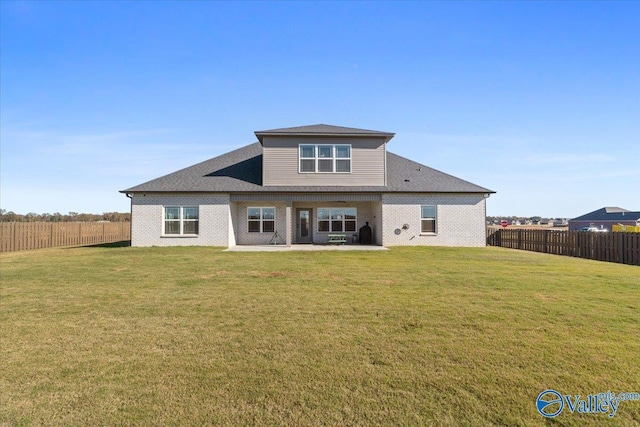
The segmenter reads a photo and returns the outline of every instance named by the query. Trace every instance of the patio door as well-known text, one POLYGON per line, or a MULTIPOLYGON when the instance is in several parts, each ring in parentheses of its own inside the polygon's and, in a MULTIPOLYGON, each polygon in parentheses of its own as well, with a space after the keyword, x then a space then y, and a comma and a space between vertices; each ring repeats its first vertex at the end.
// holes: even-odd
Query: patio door
POLYGON ((312 243, 313 239, 312 220, 312 210, 309 208, 297 208, 296 211, 296 243, 312 243))

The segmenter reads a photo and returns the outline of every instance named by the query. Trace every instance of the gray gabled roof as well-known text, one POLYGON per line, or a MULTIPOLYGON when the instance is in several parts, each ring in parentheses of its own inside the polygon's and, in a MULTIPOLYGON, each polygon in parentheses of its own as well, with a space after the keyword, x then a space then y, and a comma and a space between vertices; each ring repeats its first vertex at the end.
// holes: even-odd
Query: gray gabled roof
POLYGON ((362 129, 321 124, 310 125, 259 131, 255 131, 255 134, 261 144, 264 136, 349 136, 367 136, 384 137, 386 141, 390 140, 395 134, 394 133, 362 129))
POLYGON ((640 212, 635 212, 617 207, 605 207, 572 219, 571 221, 615 221, 636 220, 640 219, 640 212))
POLYGON ((403 157, 387 151, 387 191, 396 192, 432 192, 455 193, 495 193, 495 191, 482 187, 403 157))
POLYGON ((262 186, 262 148, 259 142, 244 147, 142 184, 120 191, 124 193, 145 192, 223 192, 227 193, 248 192, 314 192, 318 193, 335 192, 417 192, 454 193, 493 193, 493 191, 436 170, 387 151, 387 186, 262 186))

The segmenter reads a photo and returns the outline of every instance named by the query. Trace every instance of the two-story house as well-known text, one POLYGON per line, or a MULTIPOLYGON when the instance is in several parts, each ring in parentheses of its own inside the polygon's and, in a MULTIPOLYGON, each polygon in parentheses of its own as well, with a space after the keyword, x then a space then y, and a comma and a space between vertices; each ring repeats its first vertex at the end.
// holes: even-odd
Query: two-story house
POLYGON ((123 191, 131 200, 133 246, 205 245, 210 246, 261 245, 272 243, 276 234, 280 243, 288 245, 309 243, 324 244, 330 237, 341 236, 349 243, 359 241, 358 231, 367 223, 371 228, 373 244, 386 245, 485 246, 485 202, 492 191, 388 152, 387 146, 394 133, 324 125, 320 124, 255 132, 258 142, 123 191))

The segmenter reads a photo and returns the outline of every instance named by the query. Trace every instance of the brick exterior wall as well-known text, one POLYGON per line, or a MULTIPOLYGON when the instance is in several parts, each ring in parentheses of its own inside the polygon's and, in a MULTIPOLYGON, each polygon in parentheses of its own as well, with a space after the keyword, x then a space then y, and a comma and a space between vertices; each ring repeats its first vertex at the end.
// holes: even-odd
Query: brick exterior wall
POLYGON ((382 242, 383 246, 406 245, 437 246, 458 246, 477 247, 486 245, 485 212, 485 199, 482 194, 383 194, 382 203, 382 219, 383 229, 382 242), (420 205, 437 205, 437 234, 421 234, 421 228, 420 205), (408 229, 403 229, 404 224, 408 224, 408 229))
POLYGON ((132 202, 132 246, 229 246, 230 242, 229 223, 230 216, 229 207, 229 196, 225 194, 186 194, 182 195, 168 194, 140 194, 133 195, 132 202), (199 235, 195 237, 163 236, 163 224, 164 206, 199 206, 199 235))
POLYGON ((266 245, 270 243, 274 235, 274 232, 266 232, 262 233, 258 232, 248 232, 247 207, 275 207, 275 230, 279 235, 281 244, 284 244, 287 232, 286 218, 286 214, 285 210, 286 206, 285 202, 253 201, 249 202, 233 202, 235 214, 233 218, 233 231, 237 245, 266 245))
MULTIPOLYGON (((284 244, 288 232, 292 234, 292 242, 295 243, 296 208, 313 208, 313 243, 325 243, 329 233, 319 233, 317 228, 317 210, 321 207, 357 207, 357 231, 368 221, 373 233, 374 244, 387 246, 404 245, 457 246, 486 246, 485 217, 485 199, 482 194, 382 194, 382 202, 348 202, 339 204, 328 202, 295 202, 291 204, 292 227, 287 230, 286 217, 286 202, 253 201, 249 202, 230 202, 229 194, 139 194, 132 196, 132 246, 209 246, 262 245, 270 243, 274 233, 248 233, 247 228, 247 207, 276 207, 276 229, 284 244), (163 236, 163 206, 199 206, 199 235, 195 237, 163 236), (437 205, 437 233, 430 235, 420 234, 420 205, 437 205), (408 224, 408 229, 402 230, 404 224, 408 224)), ((347 233, 350 241, 353 233, 347 233)))
POLYGON ((373 239, 373 243, 379 245, 383 245, 382 241, 383 241, 382 225, 383 223, 383 213, 382 202, 371 203, 371 211, 373 222, 369 222, 372 229, 373 239))

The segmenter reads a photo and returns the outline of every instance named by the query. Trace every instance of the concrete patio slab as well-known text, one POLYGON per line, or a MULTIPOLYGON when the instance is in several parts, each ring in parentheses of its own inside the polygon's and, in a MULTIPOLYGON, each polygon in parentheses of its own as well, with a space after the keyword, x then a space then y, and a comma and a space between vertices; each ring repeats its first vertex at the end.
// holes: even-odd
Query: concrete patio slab
POLYGON ((239 252, 267 252, 290 251, 373 251, 380 251, 389 250, 386 247, 373 245, 324 245, 302 244, 288 246, 284 245, 238 245, 227 249, 224 251, 239 252))

